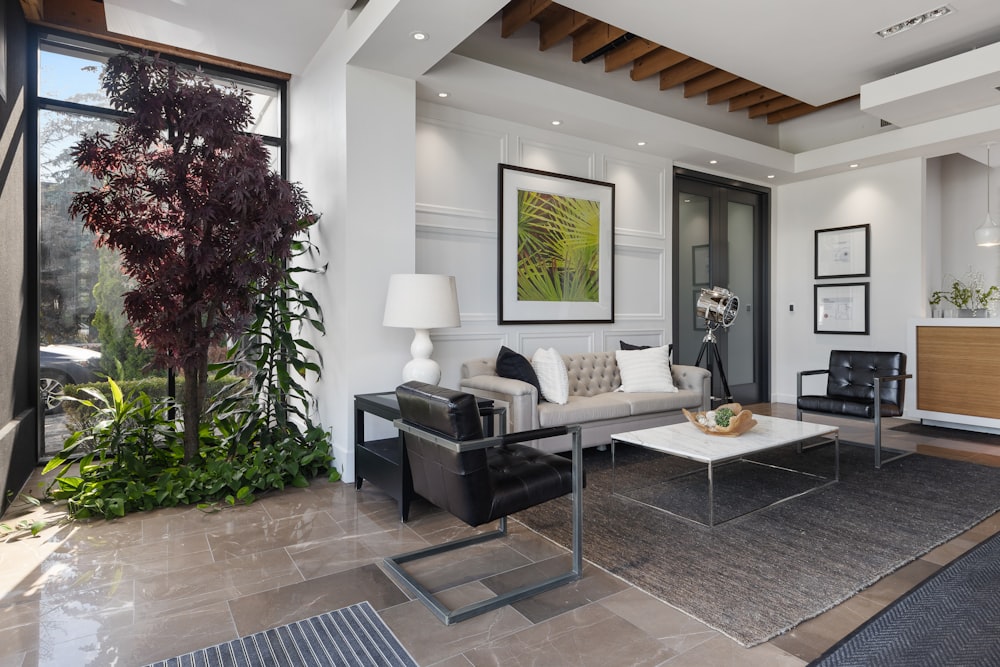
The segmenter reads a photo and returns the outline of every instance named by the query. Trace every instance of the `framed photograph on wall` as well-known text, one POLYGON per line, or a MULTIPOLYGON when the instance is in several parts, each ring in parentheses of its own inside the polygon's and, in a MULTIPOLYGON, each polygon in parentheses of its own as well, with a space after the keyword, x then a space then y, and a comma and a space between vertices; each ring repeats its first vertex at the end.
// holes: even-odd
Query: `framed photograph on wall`
POLYGON ((814 333, 869 335, 869 282, 860 283, 818 284, 814 285, 814 333))
POLYGON ((870 224, 815 230, 815 279, 834 278, 868 277, 870 273, 870 224))
POLYGON ((710 256, 708 243, 701 245, 695 245, 691 247, 692 255, 692 284, 699 286, 708 286, 710 281, 710 256))
POLYGON ((540 323, 610 323, 614 321, 614 220, 615 186, 610 183, 503 164, 498 164, 498 324, 540 323))

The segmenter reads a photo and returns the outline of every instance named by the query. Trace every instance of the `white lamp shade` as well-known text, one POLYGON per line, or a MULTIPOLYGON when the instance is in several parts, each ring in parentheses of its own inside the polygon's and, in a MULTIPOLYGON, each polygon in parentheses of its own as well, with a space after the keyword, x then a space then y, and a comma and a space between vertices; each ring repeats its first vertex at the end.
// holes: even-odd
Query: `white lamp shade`
POLYGON ((978 246, 990 247, 1000 245, 1000 227, 994 221, 991 216, 987 213, 986 219, 982 225, 975 230, 975 241, 978 246))
POLYGON ((383 322, 385 326, 421 329, 429 329, 461 326, 455 278, 453 276, 430 274, 392 274, 390 278, 388 289, 383 322))

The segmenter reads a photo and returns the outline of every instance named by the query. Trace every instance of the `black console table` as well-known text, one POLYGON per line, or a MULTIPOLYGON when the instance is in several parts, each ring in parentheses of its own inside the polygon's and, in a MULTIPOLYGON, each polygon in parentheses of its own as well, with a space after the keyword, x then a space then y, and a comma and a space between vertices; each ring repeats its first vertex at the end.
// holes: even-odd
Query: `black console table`
MULTIPOLYGON (((364 423, 366 412, 392 422, 400 417, 395 391, 355 395, 355 477, 356 489, 361 489, 364 480, 371 481, 399 503, 400 520, 404 522, 408 519, 410 503, 414 495, 408 462, 401 436, 375 440, 365 440, 364 423)), ((493 415, 506 413, 504 408, 493 409, 493 400, 479 398, 478 403, 484 422, 484 432, 488 435, 493 435, 493 415)))

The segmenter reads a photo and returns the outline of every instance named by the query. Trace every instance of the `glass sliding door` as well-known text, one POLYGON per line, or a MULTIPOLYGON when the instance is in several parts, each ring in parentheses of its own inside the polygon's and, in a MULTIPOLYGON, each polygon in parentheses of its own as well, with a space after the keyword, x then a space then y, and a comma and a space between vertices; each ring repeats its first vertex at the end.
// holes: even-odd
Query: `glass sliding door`
POLYGON ((674 297, 673 320, 674 361, 683 364, 693 364, 701 357, 699 365, 713 371, 713 403, 721 403, 726 395, 722 379, 724 374, 734 400, 745 404, 769 400, 767 302, 768 193, 765 189, 741 185, 704 175, 677 170, 674 187, 674 297), (730 327, 715 328, 713 342, 704 319, 697 314, 697 301, 702 289, 726 288, 739 299, 738 314, 730 327))

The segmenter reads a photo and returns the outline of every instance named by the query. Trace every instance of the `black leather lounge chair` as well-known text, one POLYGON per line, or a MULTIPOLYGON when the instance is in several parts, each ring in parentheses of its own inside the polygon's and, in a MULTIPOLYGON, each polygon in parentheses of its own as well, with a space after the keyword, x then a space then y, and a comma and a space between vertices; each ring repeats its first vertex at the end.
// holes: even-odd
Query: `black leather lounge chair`
POLYGON ((799 372, 797 376, 797 419, 801 422, 803 413, 822 414, 874 421, 875 468, 912 453, 905 452, 883 460, 881 454, 881 421, 883 417, 897 417, 902 415, 904 404, 905 380, 913 376, 906 373, 906 355, 901 352, 880 352, 833 350, 830 355, 829 368, 799 372), (805 375, 828 374, 826 395, 802 395, 802 379, 805 375))
POLYGON ((409 382, 396 389, 401 418, 394 423, 404 438, 415 492, 474 527, 499 519, 498 529, 385 559, 386 567, 445 624, 455 623, 577 579, 582 571, 582 492, 583 486, 582 445, 579 426, 548 428, 484 438, 475 395, 417 382, 409 382), (507 515, 571 493, 573 497, 573 537, 571 570, 455 610, 448 609, 402 567, 404 563, 505 536, 507 515), (572 460, 517 443, 566 434, 572 436, 572 460))

